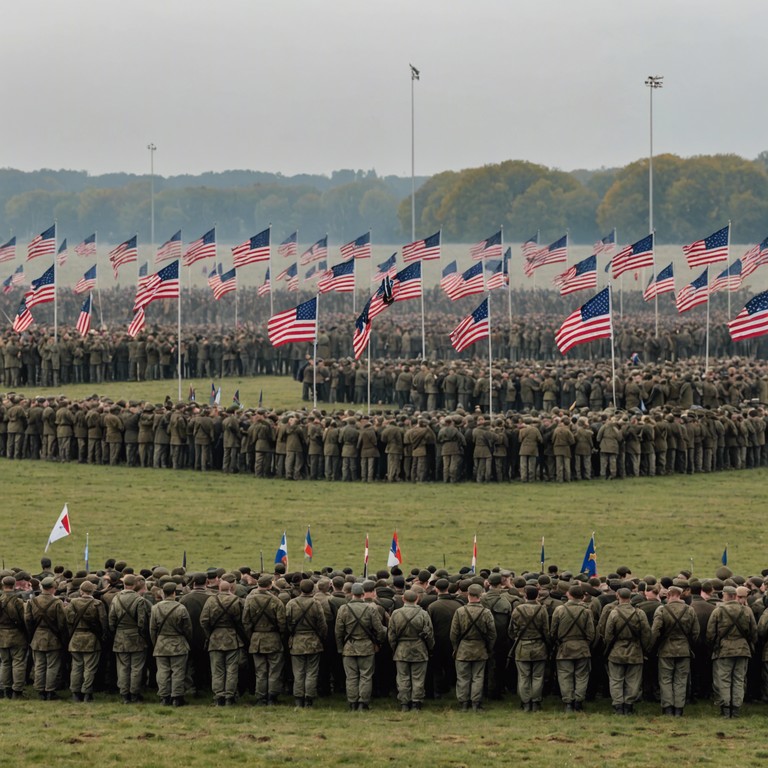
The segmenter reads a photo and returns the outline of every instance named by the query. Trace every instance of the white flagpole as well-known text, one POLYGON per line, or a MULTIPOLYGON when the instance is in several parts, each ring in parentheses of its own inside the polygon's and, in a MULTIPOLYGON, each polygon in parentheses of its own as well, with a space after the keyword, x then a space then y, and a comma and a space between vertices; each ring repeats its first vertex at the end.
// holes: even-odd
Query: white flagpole
POLYGON ((54 221, 54 246, 53 269, 53 275, 54 279, 53 283, 54 287, 54 341, 58 342, 58 288, 57 283, 58 273, 56 261, 57 259, 57 237, 58 231, 56 218, 54 221))
MULTIPOLYGON (((181 350, 181 310, 182 296, 181 285, 179 282, 179 293, 177 303, 177 368, 178 390, 178 400, 182 400, 182 373, 181 350)), ((181 268, 181 256, 179 259, 179 271, 181 268)), ((190 376, 192 375, 190 370, 190 376)))
POLYGON ((104 327, 103 313, 100 292, 100 282, 99 278, 100 272, 100 267, 98 261, 97 238, 97 232, 94 230, 94 254, 96 266, 96 289, 99 308, 100 322, 101 327, 104 327))
POLYGON ((613 402, 614 410, 616 407, 616 377, 615 354, 614 338, 613 315, 613 309, 612 288, 609 283, 609 311, 611 331, 610 339, 611 347, 612 379, 612 388, 613 402))
POLYGON ((369 417, 371 413, 371 356, 370 347, 371 345, 370 334, 367 347, 367 400, 368 407, 367 411, 369 417))
POLYGON ((319 311, 319 291, 316 295, 316 327, 313 345, 313 408, 317 409, 317 344, 319 328, 319 320, 320 316, 319 311))
MULTIPOLYGON (((493 367, 491 320, 491 308, 490 291, 486 293, 488 312, 488 329, 489 327, 488 342, 489 368, 488 367, 489 379, 489 420, 493 419, 493 382, 492 373, 493 367)), ((483 268, 485 263, 483 259, 483 268)))
POLYGON ((706 275, 707 302, 706 303, 706 319, 705 364, 705 373, 707 373, 709 368, 709 353, 710 331, 710 284, 708 271, 709 269, 708 263, 705 270, 706 275))
POLYGON ((270 279, 270 288, 269 292, 270 304, 270 317, 274 314, 273 307, 273 281, 272 259, 271 236, 271 226, 272 228, 271 221, 269 225, 270 235, 270 244, 268 264, 268 272, 270 279))
POLYGON ((731 300, 730 277, 730 247, 731 223, 729 219, 728 226, 728 257, 726 261, 727 267, 727 279, 726 288, 727 294, 728 316, 728 320, 732 319, 731 318, 731 300))

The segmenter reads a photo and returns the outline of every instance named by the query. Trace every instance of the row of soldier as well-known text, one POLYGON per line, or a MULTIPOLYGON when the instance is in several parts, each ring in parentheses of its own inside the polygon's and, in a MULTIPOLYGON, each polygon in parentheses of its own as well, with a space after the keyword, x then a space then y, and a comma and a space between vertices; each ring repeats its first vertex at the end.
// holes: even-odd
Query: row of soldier
POLYGON ((398 569, 378 573, 376 580, 356 578, 349 569, 319 573, 257 574, 248 569, 189 574, 157 567, 137 574, 124 563, 109 562, 111 569, 95 574, 65 572, 44 559, 42 573, 33 578, 25 571, 5 572, 0 599, 0 696, 23 699, 29 669, 40 699, 53 701, 67 682, 74 702, 91 702, 95 690, 117 690, 126 705, 141 701, 147 685, 156 686, 161 704, 183 706, 189 695, 210 688, 215 706, 230 706, 249 691, 258 705, 273 705, 289 689, 297 707, 313 706, 316 697, 343 692, 350 709, 368 710, 373 696, 396 694, 402 710, 421 709, 425 700, 455 694, 461 709, 482 710, 484 700, 516 691, 523 711, 538 712, 547 691, 559 694, 566 712, 583 711, 586 701, 601 693, 609 697, 616 715, 632 714, 639 700, 660 701, 662 714, 682 717, 687 701, 712 696, 723 717, 738 717, 746 696, 768 701, 768 617, 764 578, 734 576, 726 567, 704 583, 683 572, 675 578, 634 580, 626 567, 606 579, 561 573, 515 575, 499 569, 478 574, 416 569, 405 579, 398 569))
POLYGON ((11 394, 0 401, 0 455, 13 459, 41 459, 137 467, 215 469, 291 480, 396 481, 489 482, 553 480, 562 481, 707 472, 768 466, 767 419, 763 406, 679 409, 668 406, 653 408, 650 413, 553 409, 534 416, 514 413, 492 419, 479 412, 381 412, 369 417, 359 412, 281 411, 175 403, 114 402, 94 396, 81 401, 11 394))

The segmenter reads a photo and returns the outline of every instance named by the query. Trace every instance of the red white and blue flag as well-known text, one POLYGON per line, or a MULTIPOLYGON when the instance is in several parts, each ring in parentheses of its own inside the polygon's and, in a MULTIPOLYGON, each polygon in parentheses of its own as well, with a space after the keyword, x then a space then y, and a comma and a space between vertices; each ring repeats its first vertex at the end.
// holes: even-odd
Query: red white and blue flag
POLYGON ((15 259, 16 241, 16 237, 14 236, 8 241, 0 247, 0 263, 11 261, 15 259))
POLYGON ((483 292, 485 288, 484 283, 483 264, 478 262, 463 272, 456 282, 447 289, 446 292, 450 299, 454 301, 467 296, 483 292))
POLYGON ((340 247, 342 258, 346 260, 354 258, 354 259, 371 258, 371 238, 370 231, 366 233, 340 247))
POLYGON ((22 297, 15 317, 12 326, 12 330, 17 333, 21 333, 28 329, 35 320, 29 311, 26 301, 26 297, 22 297))
POLYGON ((336 292, 337 293, 350 293, 354 292, 355 286, 355 260, 352 259, 333 266, 323 274, 318 281, 318 289, 320 293, 336 292))
POLYGON ((441 287, 447 294, 453 285, 461 279, 457 268, 457 261, 453 260, 443 268, 440 283, 441 287))
POLYGON ((753 297, 736 317, 728 323, 729 330, 732 340, 736 341, 753 338, 768 333, 768 290, 753 297))
POLYGON ((355 360, 359 359, 369 344, 371 329, 371 319, 369 315, 370 308, 373 297, 370 297, 363 308, 361 313, 356 320, 353 335, 353 347, 355 360))
POLYGON ((393 253, 390 257, 383 262, 377 265, 377 269, 372 278, 372 283, 378 283, 386 277, 393 277, 397 271, 396 263, 397 259, 397 254, 393 253))
POLYGON ((38 304, 46 303, 54 301, 56 288, 55 283, 55 265, 53 265, 45 271, 41 277, 31 282, 31 290, 25 294, 26 306, 30 308, 38 304))
POLYGON ((142 289, 150 278, 148 275, 148 262, 145 261, 138 269, 138 274, 137 289, 142 289))
POLYGON ((137 236, 135 235, 125 241, 109 252, 109 260, 112 265, 115 278, 117 280, 119 268, 125 264, 130 263, 137 262, 138 257, 137 240, 137 236))
POLYGON ((304 554, 306 558, 310 561, 312 560, 313 552, 313 546, 311 537, 310 532, 310 526, 308 526, 305 538, 304 550, 304 554))
POLYGON ((83 303, 76 324, 77 331, 83 336, 87 335, 91 326, 92 304, 92 294, 90 294, 83 303))
POLYGON ((24 270, 23 265, 19 265, 16 270, 3 281, 2 285, 4 294, 10 293, 14 286, 22 284, 24 280, 24 270))
POLYGON ((504 259, 485 260, 485 270, 487 274, 486 279, 486 290, 490 291, 492 290, 506 287, 508 283, 508 274, 506 268, 508 262, 505 257, 504 259))
POLYGON ((501 259, 503 250, 502 239, 502 230, 499 231, 471 247, 470 254, 473 260, 477 260, 489 258, 496 258, 501 259))
POLYGON ((642 269, 649 267, 653 267, 654 261, 654 233, 651 234, 631 245, 625 247, 616 254, 611 263, 612 271, 612 277, 615 279, 625 272, 642 269))
POLYGON ((421 261, 418 261, 404 268, 391 279, 385 279, 371 298, 371 303, 368 316, 372 319, 385 310, 390 303, 418 298, 422 297, 422 280, 421 261), (389 295, 392 300, 388 301, 385 285, 389 281, 389 295))
POLYGON ((46 255, 53 255, 55 252, 56 225, 54 223, 51 227, 34 237, 32 241, 28 244, 27 251, 27 260, 46 255))
POLYGON ((281 563, 287 566, 288 562, 288 556, 287 543, 286 532, 284 531, 281 541, 276 553, 275 558, 275 564, 279 564, 281 563))
POLYGON ((526 276, 531 277, 536 269, 542 266, 557 263, 563 263, 567 262, 568 235, 567 234, 546 247, 538 250, 534 255, 527 260, 524 269, 526 276))
POLYGON ((473 545, 471 565, 471 571, 473 574, 476 572, 477 562, 477 538, 476 533, 473 538, 473 545))
POLYGON ((257 292, 259 297, 269 294, 271 290, 270 275, 270 270, 271 269, 267 268, 264 280, 262 284, 258 287, 257 292))
POLYGON ((287 237, 278 246, 278 255, 285 258, 295 257, 297 254, 297 231, 295 231, 287 237))
POLYGON ((231 270, 220 274, 218 283, 213 289, 213 294, 216 301, 220 300, 226 294, 237 290, 237 271, 234 266, 231 270))
POLYGON ((327 259, 328 252, 327 243, 327 235, 317 241, 301 255, 300 264, 303 266, 319 261, 327 259))
POLYGON ((388 554, 387 567, 391 568, 402 563, 402 558, 397 531, 395 530, 390 547, 389 553, 388 554))
POLYGON ((307 342, 314 341, 317 335, 317 296, 310 300, 288 310, 273 315, 268 322, 268 334, 270 342, 276 347, 290 342, 307 342))
POLYGON ((97 266, 95 263, 91 268, 86 271, 83 276, 74 287, 74 292, 77 294, 87 293, 95 288, 97 279, 97 266))
POLYGON ((615 227, 610 233, 596 242, 593 249, 596 255, 600 255, 604 254, 610 256, 613 252, 616 246, 616 231, 615 227))
POLYGON ((490 324, 488 299, 487 296, 476 309, 461 321, 451 333, 450 338, 452 345, 457 352, 461 352, 477 341, 486 338, 490 335, 490 324))
POLYGON ((134 316, 128 328, 128 335, 135 338, 141 330, 143 330, 146 324, 145 312, 143 307, 142 307, 135 311, 134 316))
POLYGON ((271 228, 268 228, 253 236, 243 243, 234 247, 232 250, 234 268, 239 268, 251 264, 270 260, 270 248, 271 228))
POLYGON ((91 257, 96 255, 96 232, 87 237, 75 247, 75 253, 84 257, 91 257))
POLYGON ((734 292, 740 288, 742 283, 742 263, 741 259, 737 259, 718 275, 712 282, 710 289, 710 295, 722 291, 734 292))
POLYGON ((427 238, 413 242, 403 247, 403 262, 407 263, 418 260, 432 260, 440 258, 441 236, 441 232, 439 231, 427 238))
POLYGON ((527 239, 521 246, 522 255, 525 261, 531 261, 539 250, 539 234, 537 231, 537 234, 527 239))
POLYGON ((705 268, 701 275, 689 284, 683 287, 676 295, 676 306, 679 314, 685 312, 696 306, 706 302, 709 296, 708 283, 708 268, 705 268))
POLYGON ((214 227, 199 238, 190 244, 183 258, 183 266, 190 266, 200 260, 216 257, 216 232, 214 227))
POLYGON ((683 251, 686 256, 689 267, 693 268, 721 261, 727 261, 729 256, 730 224, 705 238, 683 246, 683 251))
POLYGON ((643 298, 647 302, 659 295, 669 292, 673 292, 675 288, 673 268, 673 264, 671 262, 667 267, 662 270, 655 276, 651 276, 648 284, 643 294, 643 298))
POLYGON ((768 263, 768 236, 760 243, 749 249, 742 258, 742 277, 744 279, 753 273, 761 266, 768 263))
POLYGON ((57 266, 62 267, 66 264, 68 254, 67 241, 68 239, 64 238, 58 249, 56 257, 56 262, 57 266))
POLYGON ((611 303, 610 288, 606 287, 578 309, 568 316, 556 333, 555 341, 562 354, 566 354, 573 346, 598 339, 612 337, 611 303))
POLYGON ((589 289, 593 289, 597 287, 597 256, 594 254, 572 266, 554 279, 555 285, 559 287, 561 295, 565 295, 582 290, 589 289))
POLYGON ((155 259, 156 264, 166 261, 181 259, 182 249, 181 230, 179 230, 158 248, 155 259))
POLYGON ((215 287, 219 285, 220 281, 221 264, 217 265, 214 265, 210 272, 209 272, 207 276, 207 280, 208 284, 212 291, 215 291, 215 287))
POLYGON ((134 308, 134 312, 154 301, 162 299, 178 299, 180 295, 179 263, 177 259, 149 277, 143 287, 137 290, 134 308))

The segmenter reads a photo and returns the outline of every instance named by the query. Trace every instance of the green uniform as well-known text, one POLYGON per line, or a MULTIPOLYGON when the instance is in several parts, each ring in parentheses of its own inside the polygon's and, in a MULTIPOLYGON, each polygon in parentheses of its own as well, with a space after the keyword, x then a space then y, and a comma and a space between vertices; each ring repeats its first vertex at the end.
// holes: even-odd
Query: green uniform
POLYGON ((244 634, 241 620, 242 612, 242 600, 234 594, 219 592, 204 604, 200 618, 201 626, 206 637, 211 670, 212 690, 217 704, 225 703, 229 704, 233 703, 237 694, 240 649, 244 646, 241 638, 244 634))
POLYGON ((322 605, 310 596, 302 595, 289 601, 286 607, 286 619, 289 636, 289 650, 291 657, 294 680, 293 692, 298 705, 311 705, 317 694, 317 689, 320 657, 324 649, 324 642, 327 632, 327 624, 322 605))
POLYGON ((281 600, 267 589, 259 589, 249 595, 244 604, 242 619, 245 634, 250 637, 249 651, 254 661, 255 677, 255 691, 259 703, 274 703, 282 690, 282 678, 284 666, 284 640, 286 632, 286 610, 281 600))
POLYGON ((491 611, 478 602, 471 602, 457 610, 452 619, 450 637, 454 653, 457 680, 456 693, 458 701, 464 706, 470 703, 477 708, 481 704, 485 669, 487 660, 492 654, 496 638, 496 629, 491 611))
POLYGON ((549 629, 549 616, 545 606, 535 601, 527 601, 516 607, 512 613, 509 626, 509 635, 513 643, 513 652, 518 675, 518 693, 524 708, 529 710, 538 708, 543 696, 544 677, 548 655, 549 629))
POLYGON ((639 700, 642 692, 642 675, 644 656, 650 648, 650 626, 643 611, 627 603, 620 603, 610 611, 605 626, 605 633, 604 637, 607 653, 609 684, 612 701, 617 712, 627 713, 631 712, 635 701, 639 700))
POLYGON ((570 704, 577 710, 581 709, 586 695, 591 669, 591 650, 595 637, 594 619, 590 610, 584 603, 570 598, 567 603, 556 607, 552 615, 550 630, 550 635, 556 650, 556 665, 561 697, 566 706, 570 704))
POLYGON ((119 691, 125 700, 140 697, 146 662, 147 642, 151 604, 135 591, 127 589, 116 594, 111 602, 108 617, 109 629, 113 636, 113 650, 116 660, 117 680, 119 691))
POLYGON ((44 593, 29 600, 25 607, 27 630, 34 661, 34 687, 42 695, 55 693, 61 672, 61 662, 62 652, 68 642, 68 634, 66 616, 63 602, 53 595, 44 593))
POLYGON ((387 639, 392 650, 396 668, 396 680, 399 702, 403 705, 421 704, 425 696, 425 685, 429 655, 434 647, 434 636, 432 622, 427 611, 414 604, 406 604, 401 608, 394 610, 391 615, 387 630, 387 639))
POLYGON ((108 633, 106 611, 103 603, 89 595, 73 598, 67 607, 66 613, 70 636, 68 648, 71 656, 70 689, 74 696, 83 696, 88 697, 92 695, 95 677, 97 672, 101 655, 102 642, 108 633))
POLYGON ((26 678, 27 644, 26 628, 24 614, 24 604, 20 595, 12 591, 4 591, 0 597, 0 688, 4 689, 6 696, 23 693, 26 678))
POLYGON ((150 617, 150 638, 154 647, 153 654, 156 660, 158 694, 165 704, 183 702, 186 686, 186 666, 192 638, 192 626, 189 614, 185 606, 179 603, 172 596, 163 600, 152 607, 150 617))

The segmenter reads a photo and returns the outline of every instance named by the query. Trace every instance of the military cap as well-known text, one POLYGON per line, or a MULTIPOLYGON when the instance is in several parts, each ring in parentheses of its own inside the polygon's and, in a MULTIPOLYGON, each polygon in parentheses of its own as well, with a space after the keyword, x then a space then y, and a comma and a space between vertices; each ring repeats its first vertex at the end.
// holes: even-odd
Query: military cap
POLYGON ((491 573, 488 579, 490 585, 495 587, 501 585, 502 577, 500 573, 491 573))
POLYGON ((273 581, 272 576, 264 575, 259 578, 257 583, 258 587, 263 589, 268 588, 272 586, 273 581))
POLYGON ((90 581, 85 580, 80 586, 81 593, 85 592, 86 593, 93 593, 95 590, 95 585, 90 581))
POLYGON ((355 596, 362 596, 365 591, 362 583, 353 583, 351 589, 351 594, 355 596))
POLYGON ((304 594, 311 594, 314 589, 314 582, 310 579, 303 579, 300 583, 300 591, 304 594))
POLYGON ((425 582, 429 580, 431 576, 431 574, 428 570, 424 569, 423 569, 418 572, 418 575, 419 581, 425 582))
POLYGON ((718 579, 724 580, 730 578, 734 573, 726 566, 721 566, 715 572, 718 579))
POLYGON ((403 595, 403 601, 410 603, 414 603, 417 601, 418 597, 417 593, 413 590, 407 590, 403 595))
POLYGON ((376 584, 372 581, 370 580, 366 580, 362 585, 365 592, 372 592, 376 588, 376 584))
POLYGON ((736 595, 737 593, 737 588, 729 585, 730 586, 724 586, 722 590, 723 594, 736 595))
POLYGON ((16 583, 16 578, 12 576, 5 576, 2 580, 2 586, 7 587, 15 587, 16 583))
POLYGON ((435 588, 441 591, 446 590, 450 585, 450 581, 446 578, 439 578, 435 583, 435 588))
POLYGON ((165 582, 162 586, 162 590, 164 595, 168 595, 175 594, 177 585, 173 580, 165 582))
POLYGON ((468 594, 475 597, 481 597, 483 594, 483 589, 480 585, 476 584, 470 584, 467 590, 468 594))
POLYGON ((18 571, 16 574, 16 582, 23 581, 28 581, 32 578, 29 573, 25 571, 18 571))
POLYGON ((44 578, 40 583, 41 589, 49 589, 55 586, 56 583, 54 578, 49 576, 44 578))
POLYGON ((736 593, 737 597, 743 598, 747 598, 749 596, 750 592, 749 588, 742 586, 738 586, 736 589, 736 593))
POLYGON ((668 592, 671 594, 677 594, 678 596, 682 595, 683 589, 679 586, 673 584, 673 585, 668 588, 668 592))
POLYGON ((617 596, 622 599, 630 599, 632 595, 631 590, 625 587, 621 587, 617 592, 617 596))

